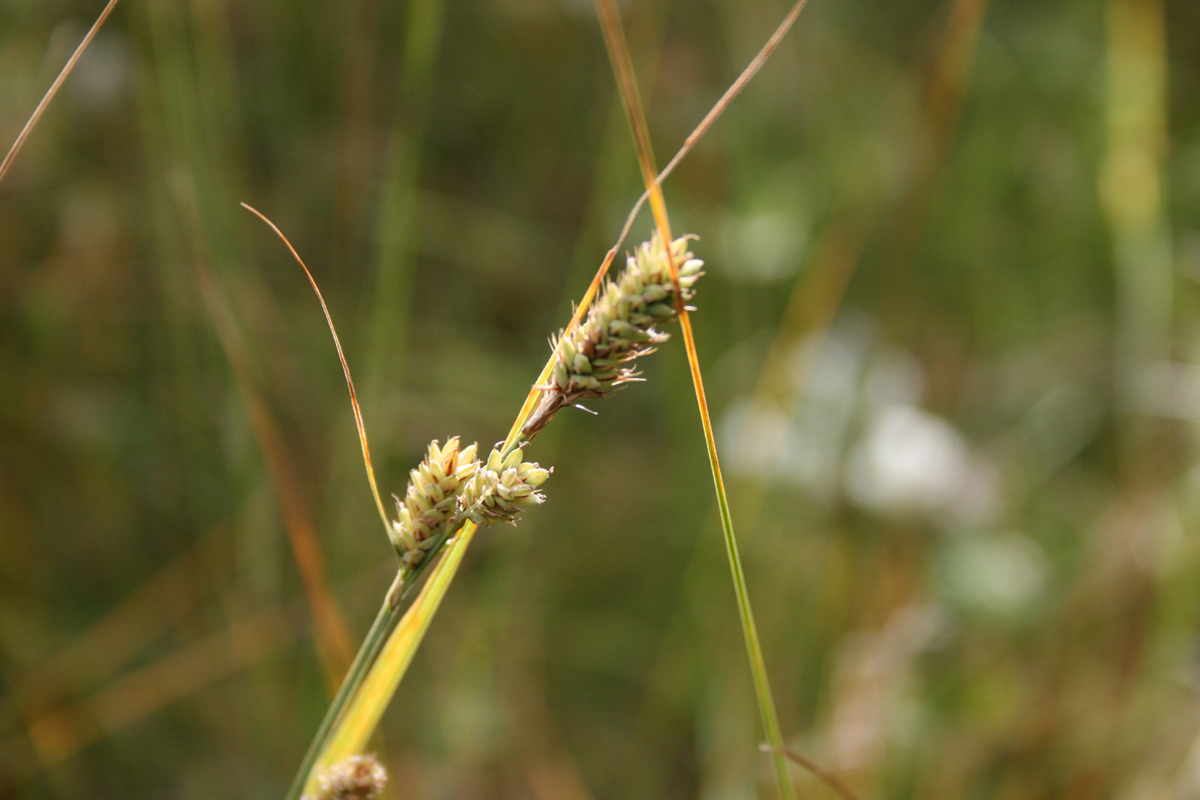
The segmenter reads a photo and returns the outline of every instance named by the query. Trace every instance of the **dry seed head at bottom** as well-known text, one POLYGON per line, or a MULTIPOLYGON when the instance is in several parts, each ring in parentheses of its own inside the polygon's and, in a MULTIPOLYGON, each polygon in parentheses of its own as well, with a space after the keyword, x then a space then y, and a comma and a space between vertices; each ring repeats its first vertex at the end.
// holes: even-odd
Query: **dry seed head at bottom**
POLYGON ((301 800, 374 800, 381 792, 387 781, 387 773, 374 754, 364 754, 351 756, 322 770, 317 777, 317 792, 313 795, 306 795, 301 800))

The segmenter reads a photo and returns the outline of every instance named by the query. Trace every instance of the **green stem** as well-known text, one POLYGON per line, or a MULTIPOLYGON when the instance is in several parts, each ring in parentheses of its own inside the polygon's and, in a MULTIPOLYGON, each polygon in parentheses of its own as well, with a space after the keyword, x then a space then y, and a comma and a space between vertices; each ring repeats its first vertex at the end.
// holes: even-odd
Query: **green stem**
MULTIPOLYGON (((718 479, 718 498, 726 547, 733 579, 739 612, 763 725, 770 745, 777 779, 783 798, 793 798, 794 794, 784 755, 784 744, 776 713, 757 630, 751 607, 729 510, 723 489, 718 479)), ((718 475, 716 461, 713 460, 714 476, 718 475)))
POLYGON ((398 573, 361 647, 317 731, 284 800, 299 800, 312 769, 324 748, 330 733, 347 704, 357 692, 387 639, 387 635, 397 617, 399 597, 397 593, 404 591, 404 583, 398 573))
MULTIPOLYGON (((437 561, 437 557, 453 533, 457 533, 465 519, 457 522, 452 529, 439 534, 439 541, 430 549, 422 563, 411 571, 398 573, 365 640, 321 723, 293 781, 285 800, 299 800, 312 770, 323 752, 333 730, 346 707, 357 694, 384 645, 398 615, 398 605, 409 593, 426 568, 437 561)), ((524 437, 519 436, 512 442, 506 444, 502 451, 505 457, 525 442, 524 437)))
POLYGON ((788 771, 783 740, 770 687, 764 658, 751 606, 722 475, 704 387, 700 371, 690 319, 684 309, 680 318, 687 350, 718 502, 724 538, 757 699, 764 731, 769 743, 781 797, 785 800, 793 800, 795 793, 788 771))

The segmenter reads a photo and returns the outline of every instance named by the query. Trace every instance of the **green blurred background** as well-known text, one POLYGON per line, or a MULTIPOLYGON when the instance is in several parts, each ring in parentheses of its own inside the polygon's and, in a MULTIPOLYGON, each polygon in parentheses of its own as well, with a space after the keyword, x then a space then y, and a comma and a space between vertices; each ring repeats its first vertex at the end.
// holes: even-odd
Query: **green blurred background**
MULTIPOLYGON (((341 372, 314 295, 278 240, 237 202, 258 206, 288 234, 322 285, 354 370, 384 492, 399 492, 429 439, 501 440, 569 313, 641 188, 594 11, 585 0, 251 2, 130 0, 120 4, 0 185, 0 798, 281 797, 327 704, 331 675, 364 633, 395 568, 369 496, 341 372)), ((814 0, 772 60, 666 185, 675 231, 694 231, 707 266, 694 319, 749 581, 784 733, 792 745, 873 798, 1188 798, 1200 796, 1200 10, 1194 0, 814 0)), ((684 355, 677 336, 643 364, 646 381, 593 406, 600 416, 565 411, 527 452, 555 469, 545 505, 477 539, 376 740, 396 798, 741 798, 773 796, 684 355)), ((625 19, 660 161, 665 161, 784 16, 781 1, 626 2, 625 19)), ((76 0, 2 0, 0 7, 0 142, 6 148, 101 7, 76 0)), ((797 767, 801 797, 834 796, 797 767)))

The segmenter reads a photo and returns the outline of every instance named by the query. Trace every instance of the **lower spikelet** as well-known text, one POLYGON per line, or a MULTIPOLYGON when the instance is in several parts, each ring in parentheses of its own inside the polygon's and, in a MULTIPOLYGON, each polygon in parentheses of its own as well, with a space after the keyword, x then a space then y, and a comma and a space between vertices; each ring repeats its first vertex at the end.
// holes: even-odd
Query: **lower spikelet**
POLYGON ((426 552, 435 542, 434 536, 452 518, 458 514, 460 497, 463 485, 473 479, 479 465, 476 459, 477 444, 461 449, 458 437, 451 437, 442 448, 436 439, 429 445, 427 458, 412 472, 403 501, 397 497, 397 521, 392 523, 392 542, 400 556, 403 568, 412 570, 423 560, 426 552))
POLYGON ((499 450, 493 450, 484 464, 476 459, 477 444, 461 449, 458 437, 452 437, 441 447, 436 439, 429 445, 427 458, 413 470, 403 499, 397 498, 397 520, 392 523, 391 540, 400 558, 402 570, 410 573, 424 560, 428 551, 437 544, 439 534, 449 531, 469 519, 478 524, 489 524, 499 521, 513 522, 523 507, 542 503, 545 497, 537 490, 551 472, 535 463, 522 461, 523 451, 518 448, 504 458, 499 450))
POLYGON ((537 405, 522 430, 527 441, 540 431, 560 409, 585 399, 602 397, 614 388, 637 378, 632 362, 669 337, 656 326, 676 318, 680 291, 684 302, 690 301, 703 264, 688 249, 689 235, 676 239, 671 246, 672 259, 678 268, 678 290, 672 278, 666 252, 660 237, 656 233, 650 241, 638 247, 617 279, 609 281, 583 321, 570 333, 552 340, 555 363, 549 380, 537 405))
POLYGON ((322 770, 317 778, 317 792, 312 795, 305 795, 301 800, 373 800, 378 797, 387 781, 387 773, 373 754, 351 756, 322 770))

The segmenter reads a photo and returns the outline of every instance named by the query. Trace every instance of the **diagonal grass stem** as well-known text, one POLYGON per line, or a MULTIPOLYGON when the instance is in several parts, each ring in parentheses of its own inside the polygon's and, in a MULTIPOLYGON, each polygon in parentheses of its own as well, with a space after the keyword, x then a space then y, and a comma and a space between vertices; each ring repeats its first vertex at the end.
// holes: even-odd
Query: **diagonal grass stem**
MULTIPOLYGON (((749 597, 721 470, 690 318, 681 293, 677 292, 678 312, 708 453, 737 603, 762 723, 769 743, 780 795, 785 800, 794 798, 794 790, 789 777, 782 736, 771 692, 765 663, 749 597)), ((650 139, 627 45, 617 11, 612 0, 596 0, 610 56, 630 123, 639 162, 659 236, 666 242, 672 241, 668 215, 651 148, 650 139)), ((668 247, 667 256, 672 275, 678 283, 678 268, 668 247)), ((800 0, 789 16, 790 21, 803 8, 804 0, 800 0)))

